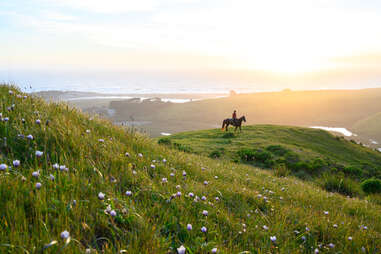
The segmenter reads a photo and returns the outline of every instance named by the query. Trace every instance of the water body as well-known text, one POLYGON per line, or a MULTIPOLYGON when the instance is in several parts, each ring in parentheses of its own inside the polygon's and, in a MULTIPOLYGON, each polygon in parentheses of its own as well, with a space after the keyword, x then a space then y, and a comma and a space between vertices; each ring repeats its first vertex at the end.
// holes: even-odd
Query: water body
POLYGON ((329 72, 316 75, 283 75, 259 71, 247 70, 159 70, 93 70, 82 68, 67 70, 23 70, 9 66, 4 69, 0 69, 0 83, 12 83, 18 85, 25 92, 33 92, 54 90, 65 91, 76 91, 118 94, 181 94, 228 94, 230 90, 240 93, 246 93, 280 91, 286 89, 299 90, 314 89, 356 89, 368 87, 380 87, 380 78, 379 74, 365 78, 363 74, 353 77, 348 81, 348 73, 342 73, 335 77, 329 72), (307 89, 305 83, 309 84, 307 89))
MULTIPOLYGON (((203 94, 228 94, 231 89, 239 93, 244 93, 264 91, 269 91, 269 87, 238 76, 230 75, 226 75, 222 77, 221 73, 190 72, 150 71, 47 71, 24 71, 20 70, 6 71, 0 70, 0 82, 13 83, 17 84, 20 88, 26 92, 32 92, 56 90, 61 91, 76 91, 121 94, 174 94, 178 93, 185 94, 190 94, 194 93, 203 94)), ((281 87, 273 87, 272 91, 281 90, 281 87)))
POLYGON ((371 144, 377 145, 378 144, 379 144, 377 141, 370 139, 371 144))
MULTIPOLYGON (((137 97, 127 96, 87 96, 85 97, 81 97, 69 98, 65 100, 67 101, 71 101, 86 100, 105 99, 117 99, 115 100, 122 99, 130 99, 135 98, 137 97)), ((163 102, 182 103, 190 102, 195 101, 202 100, 200 99, 188 99, 170 98, 160 98, 163 102)), ((143 100, 150 99, 152 98, 144 97, 139 97, 141 103, 143 100)), ((209 97, 212 98, 219 98, 223 96, 218 96, 220 97, 209 97)))
POLYGON ((335 127, 316 126, 314 126, 310 127, 310 128, 326 130, 327 131, 340 133, 347 137, 354 136, 356 135, 354 134, 345 128, 335 127))

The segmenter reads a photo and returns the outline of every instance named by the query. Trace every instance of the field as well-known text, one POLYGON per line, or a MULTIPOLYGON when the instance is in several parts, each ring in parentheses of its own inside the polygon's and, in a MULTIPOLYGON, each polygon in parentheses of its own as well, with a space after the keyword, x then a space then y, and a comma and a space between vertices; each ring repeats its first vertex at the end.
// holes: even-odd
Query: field
POLYGON ((113 126, 110 122, 86 115, 64 104, 47 103, 40 99, 23 94, 15 88, 4 85, 0 87, 1 108, 0 141, 0 210, 1 216, 0 253, 181 253, 181 245, 190 253, 379 253, 381 249, 381 205, 362 199, 345 197, 341 195, 327 192, 316 186, 292 176, 276 177, 271 172, 254 167, 182 152, 160 145, 154 140, 128 129, 113 126))
MULTIPOLYGON (((329 181, 344 179, 344 183, 336 191, 351 196, 364 196, 360 188, 360 183, 370 178, 376 178, 381 179, 381 152, 366 147, 338 136, 333 135, 325 131, 316 129, 291 126, 265 125, 254 125, 252 126, 245 126, 243 132, 225 132, 218 129, 179 133, 166 138, 159 139, 159 143, 166 143, 180 150, 229 161, 249 164, 263 168, 274 169, 285 167, 288 172, 283 173, 292 174, 306 180, 313 180, 324 186, 329 181)), ((329 191, 335 191, 333 187, 329 185, 329 191)))

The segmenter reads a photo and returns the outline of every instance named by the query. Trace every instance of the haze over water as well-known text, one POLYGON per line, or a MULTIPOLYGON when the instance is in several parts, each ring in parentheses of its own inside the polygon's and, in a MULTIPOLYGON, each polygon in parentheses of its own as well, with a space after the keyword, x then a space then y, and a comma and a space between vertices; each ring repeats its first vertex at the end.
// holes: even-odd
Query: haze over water
POLYGON ((330 73, 302 75, 276 75, 264 72, 224 71, 127 71, 93 70, 79 71, 69 70, 65 71, 49 70, 36 70, 32 71, 18 70, 0 71, 0 81, 16 84, 25 91, 30 92, 54 90, 69 91, 77 91, 122 94, 184 93, 225 94, 232 90, 241 93, 245 93, 271 91, 279 91, 285 89, 299 90, 336 89, 355 89, 377 87, 381 87, 381 76, 376 73, 366 76, 345 72, 340 74, 334 73, 330 73))

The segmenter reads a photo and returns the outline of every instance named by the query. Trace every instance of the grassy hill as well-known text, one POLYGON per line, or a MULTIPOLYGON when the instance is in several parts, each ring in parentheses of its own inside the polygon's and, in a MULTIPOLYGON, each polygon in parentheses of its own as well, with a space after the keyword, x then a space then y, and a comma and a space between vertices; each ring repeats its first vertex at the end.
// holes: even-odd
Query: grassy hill
POLYGON ((184 153, 162 146, 144 136, 113 126, 109 122, 87 116, 78 111, 63 104, 48 104, 40 99, 26 96, 13 87, 0 86, 1 119, 0 124, 0 221, 0 253, 175 253, 182 244, 186 249, 186 253, 213 253, 212 249, 217 248, 217 253, 313 253, 316 249, 323 253, 379 253, 381 246, 381 206, 367 201, 326 192, 294 177, 278 178, 266 171, 225 161, 217 161, 203 156, 184 153))
MULTIPOLYGON (((219 129, 179 133, 166 138, 161 138, 158 143, 169 143, 181 150, 188 151, 206 156, 227 159, 231 161, 248 163, 257 166, 267 168, 277 168, 281 165, 285 165, 294 175, 304 179, 317 179, 323 185, 328 183, 322 180, 333 181, 332 176, 336 175, 340 178, 345 178, 348 184, 348 189, 338 190, 344 194, 351 195, 360 195, 359 183, 369 178, 374 177, 381 179, 381 153, 321 130, 308 128, 271 125, 256 125, 252 126, 245 126, 243 133, 223 132, 219 129), (320 177, 326 175, 328 179, 320 177)), ((333 191, 331 185, 329 190, 333 191)))

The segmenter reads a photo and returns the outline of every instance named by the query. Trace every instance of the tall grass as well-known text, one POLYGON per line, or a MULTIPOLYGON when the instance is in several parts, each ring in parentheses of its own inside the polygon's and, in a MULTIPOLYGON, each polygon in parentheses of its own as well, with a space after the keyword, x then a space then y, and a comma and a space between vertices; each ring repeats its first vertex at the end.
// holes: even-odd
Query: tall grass
POLYGON ((325 253, 356 253, 360 252, 375 253, 380 252, 381 222, 380 206, 362 200, 346 198, 340 195, 329 193, 291 177, 277 178, 266 172, 248 167, 181 152, 158 145, 145 136, 112 125, 106 121, 86 115, 64 104, 46 103, 38 98, 26 97, 15 88, 0 85, 0 98, 2 117, 0 124, 0 162, 9 166, 0 173, 0 253, 7 253, 137 253, 174 253, 182 244, 187 249, 187 253, 211 253, 212 248, 217 248, 219 253, 309 253, 317 249, 325 253), (66 230, 71 237, 63 239, 60 234, 66 230), (12 167, 14 160, 20 160, 20 167, 12 167), (42 157, 36 157, 35 151, 43 151, 42 157), (99 192, 106 194, 103 200, 98 199, 99 192), (204 225, 207 229, 206 234, 200 231, 204 225), (208 210, 208 216, 202 215, 202 210, 208 210), (25 137, 30 134, 34 136, 32 141, 25 137), (187 231, 187 224, 191 224, 193 229, 187 231), (272 242, 269 236, 276 236, 276 241, 272 242), (31 174, 39 170, 38 178, 31 174), (41 183, 41 189, 36 188, 36 182, 41 183), (55 169, 56 162, 63 167, 55 169), (126 191, 131 191, 131 195, 126 195, 126 191), (38 118, 42 124, 35 123, 38 118), (191 191, 195 197, 188 196, 191 191))

